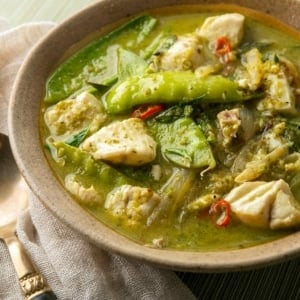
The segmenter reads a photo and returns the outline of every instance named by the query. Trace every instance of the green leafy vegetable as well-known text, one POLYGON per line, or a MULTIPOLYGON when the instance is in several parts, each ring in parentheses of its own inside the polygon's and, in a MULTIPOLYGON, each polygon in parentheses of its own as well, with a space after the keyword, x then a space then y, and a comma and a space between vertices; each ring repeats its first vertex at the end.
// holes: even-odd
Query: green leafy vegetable
POLYGON ((153 122, 149 123, 150 128, 161 148, 162 155, 168 160, 180 166, 187 168, 214 168, 216 164, 214 157, 209 144, 206 139, 200 127, 196 125, 194 121, 190 118, 185 117, 177 120, 171 123, 165 123, 153 122))
POLYGON ((194 110, 193 106, 191 105, 182 105, 178 104, 180 105, 175 105, 170 107, 155 117, 155 121, 162 123, 169 123, 173 122, 182 117, 190 117, 194 110))
POLYGON ((88 79, 88 83, 99 88, 99 86, 109 87, 116 83, 118 79, 118 54, 119 46, 115 45, 113 45, 107 48, 106 57, 106 61, 108 62, 105 71, 103 72, 98 73, 94 76, 91 75, 88 79))
POLYGON ((292 148, 296 151, 300 152, 300 122, 299 118, 297 119, 291 119, 287 120, 286 125, 287 123, 287 132, 289 136, 289 139, 293 141, 293 143, 292 148))
POLYGON ((66 98, 77 90, 81 89, 92 78, 103 75, 107 76, 108 61, 110 61, 110 53, 107 48, 115 42, 125 36, 130 32, 135 34, 135 41, 133 44, 136 48, 153 29, 157 23, 156 19, 148 15, 144 15, 136 18, 121 26, 77 52, 63 63, 52 75, 48 80, 45 101, 49 103, 55 103, 60 100, 66 98))
POLYGON ((156 55, 170 48, 175 42, 177 38, 176 35, 171 35, 164 32, 161 32, 144 51, 142 51, 142 57, 146 60, 150 58, 152 57, 150 56, 156 55))
POLYGON ((89 128, 85 128, 71 137, 71 138, 66 141, 66 145, 67 144, 71 146, 78 147, 86 137, 89 131, 89 128))
POLYGON ((131 51, 126 50, 122 48, 119 48, 118 53, 118 79, 121 81, 133 76, 140 75, 142 75, 145 71, 148 65, 147 64, 145 60, 131 51))
POLYGON ((89 79, 89 83, 97 87, 98 88, 103 86, 108 87, 114 84, 119 80, 124 80, 129 77, 138 75, 142 75, 145 71, 148 65, 144 59, 133 52, 122 48, 123 47, 118 47, 118 48, 114 46, 114 51, 109 55, 112 57, 107 59, 112 63, 108 64, 107 72, 104 74, 98 74, 96 77, 89 79))
POLYGON ((271 48, 271 47, 275 45, 274 41, 267 41, 267 40, 265 41, 249 42, 245 43, 237 50, 237 54, 240 55, 245 53, 250 50, 254 48, 256 48, 261 51, 267 50, 271 48))

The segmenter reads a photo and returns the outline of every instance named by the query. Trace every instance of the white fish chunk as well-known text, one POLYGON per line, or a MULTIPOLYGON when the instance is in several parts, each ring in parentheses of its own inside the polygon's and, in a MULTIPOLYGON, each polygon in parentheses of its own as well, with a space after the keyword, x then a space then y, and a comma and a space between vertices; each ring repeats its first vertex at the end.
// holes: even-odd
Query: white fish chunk
POLYGON ((259 181, 253 182, 246 182, 235 188, 224 198, 230 203, 232 211, 239 220, 252 227, 277 229, 282 228, 293 227, 300 224, 300 208, 297 202, 291 192, 288 184, 284 180, 280 179, 280 180, 268 182, 259 181))
POLYGON ((223 137, 223 143, 225 146, 231 143, 232 140, 237 137, 237 134, 239 130, 242 123, 241 120, 240 113, 240 109, 238 108, 233 108, 235 109, 227 110, 227 109, 218 113, 217 117, 223 137))
POLYGON ((274 182, 270 182, 266 183, 257 181, 258 182, 246 182, 235 188, 224 198, 230 203, 232 212, 244 223, 250 226, 255 227, 261 227, 265 228, 269 227, 269 220, 270 210, 274 200, 275 191, 274 188, 274 182))
POLYGON ((272 207, 270 223, 270 229, 276 229, 293 227, 299 225, 300 221, 300 207, 298 203, 290 192, 291 191, 286 191, 280 190, 277 195, 276 199, 272 207))
POLYGON ((231 45, 234 49, 240 43, 243 37, 244 31, 244 23, 245 17, 238 13, 229 13, 221 15, 206 18, 203 24, 196 32, 198 36, 207 40, 208 40, 210 47, 213 48, 215 47, 215 44, 218 38, 222 37, 226 37, 230 42, 231 45))
POLYGON ((96 190, 93 185, 92 185, 88 187, 83 186, 77 179, 76 181, 76 175, 74 174, 70 174, 66 176, 65 181, 65 186, 68 191, 73 195, 74 195, 77 200, 82 203, 85 204, 103 203, 105 201, 104 200, 103 196, 99 194, 96 190))
POLYGON ((165 52, 161 56, 157 56, 155 63, 160 70, 170 70, 179 71, 190 70, 194 70, 198 67, 204 62, 204 58, 202 52, 201 45, 199 39, 196 35, 186 35, 184 36, 179 36, 176 42, 165 52))
POLYGON ((148 163, 154 160, 156 156, 156 149, 157 145, 153 138, 148 134, 147 129, 143 121, 137 118, 131 118, 121 121, 117 121, 108 125, 108 126, 103 127, 84 141, 80 147, 84 151, 90 152, 94 159, 108 161, 112 163, 136 166, 148 163))
POLYGON ((161 201, 160 196, 148 188, 134 186, 126 184, 121 186, 114 189, 109 193, 107 197, 104 205, 105 209, 109 210, 114 216, 119 217, 126 217, 132 223, 143 221, 147 224, 147 220, 161 201))
POLYGON ((47 109, 44 115, 45 122, 51 134, 56 137, 59 136, 66 136, 74 134, 85 128, 89 128, 89 132, 92 133, 98 130, 105 121, 107 117, 102 104, 98 99, 91 94, 87 92, 83 92, 74 99, 69 99, 63 100, 52 106, 47 109))

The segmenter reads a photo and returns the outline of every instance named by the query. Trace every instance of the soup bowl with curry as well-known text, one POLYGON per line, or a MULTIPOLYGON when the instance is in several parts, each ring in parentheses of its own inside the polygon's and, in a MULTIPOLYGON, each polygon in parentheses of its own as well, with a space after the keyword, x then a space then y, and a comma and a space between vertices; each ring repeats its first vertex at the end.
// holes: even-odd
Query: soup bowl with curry
POLYGON ((300 253, 300 38, 296 20, 300 7, 297 1, 283 1, 272 6, 254 1, 236 1, 230 5, 220 4, 216 1, 157 1, 128 1, 100 1, 68 19, 53 30, 35 47, 21 69, 14 89, 10 114, 10 130, 15 157, 25 178, 39 199, 59 218, 102 248, 171 269, 195 271, 220 271, 253 268, 292 258, 300 253))

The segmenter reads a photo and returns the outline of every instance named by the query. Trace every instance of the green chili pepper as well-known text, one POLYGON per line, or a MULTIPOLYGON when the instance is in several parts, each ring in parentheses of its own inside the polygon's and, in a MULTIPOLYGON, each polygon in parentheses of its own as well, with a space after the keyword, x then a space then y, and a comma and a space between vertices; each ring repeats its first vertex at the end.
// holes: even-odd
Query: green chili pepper
POLYGON ((168 71, 163 72, 146 74, 141 76, 134 76, 129 78, 114 85, 103 97, 104 104, 108 113, 115 114, 126 112, 135 106, 143 104, 154 104, 158 103, 171 104, 187 102, 201 98, 201 103, 216 103, 239 102, 263 96, 261 93, 252 93, 240 89, 237 83, 230 79, 220 75, 210 76, 203 78, 197 77, 193 72, 187 71, 180 71, 176 72, 168 71))
POLYGON ((98 40, 88 45, 65 61, 52 75, 47 82, 47 87, 45 101, 51 103, 55 103, 67 97, 83 87, 92 78, 96 76, 105 75, 108 67, 107 61, 112 61, 107 53, 108 46, 130 33, 133 37, 133 48, 138 46, 152 30, 155 26, 158 20, 148 15, 143 15, 131 20, 98 40))

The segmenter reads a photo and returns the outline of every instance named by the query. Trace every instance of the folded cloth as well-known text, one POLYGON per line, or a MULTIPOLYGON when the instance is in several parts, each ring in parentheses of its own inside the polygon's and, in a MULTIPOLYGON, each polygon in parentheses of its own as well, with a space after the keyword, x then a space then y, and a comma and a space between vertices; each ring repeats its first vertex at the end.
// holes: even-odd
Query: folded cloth
MULTIPOLYGON (((162 299, 167 300, 186 299, 195 299, 192 293, 172 271, 162 269, 111 253, 105 251, 91 244, 80 235, 54 217, 34 195, 30 195, 28 210, 23 212, 18 218, 17 231, 18 236, 36 267, 46 280, 59 299, 78 299, 82 300, 89 299, 162 299)), ((30 23, 10 30, 2 31, 0 38, 0 132, 7 134, 7 106, 10 93, 17 71, 25 56, 32 46, 56 24, 50 23, 30 23)), ((22 292, 6 246, 0 241, 0 299, 7 300, 17 300, 22 299, 22 292)), ((5 30, 5 23, 0 18, 0 30, 5 30)))

